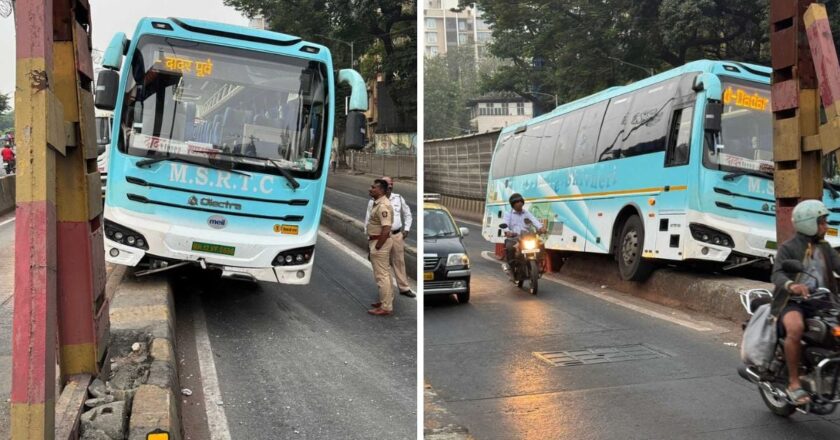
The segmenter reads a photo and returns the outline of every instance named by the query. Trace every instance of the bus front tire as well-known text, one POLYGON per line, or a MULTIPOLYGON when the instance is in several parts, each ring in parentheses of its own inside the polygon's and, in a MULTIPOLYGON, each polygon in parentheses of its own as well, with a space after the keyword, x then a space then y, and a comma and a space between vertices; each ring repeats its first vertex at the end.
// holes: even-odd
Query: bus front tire
POLYGON ((621 278, 626 281, 644 281, 649 277, 654 267, 653 263, 643 258, 644 235, 645 233, 643 224, 641 220, 636 214, 627 219, 623 226, 616 251, 616 258, 618 261, 619 270, 621 278))

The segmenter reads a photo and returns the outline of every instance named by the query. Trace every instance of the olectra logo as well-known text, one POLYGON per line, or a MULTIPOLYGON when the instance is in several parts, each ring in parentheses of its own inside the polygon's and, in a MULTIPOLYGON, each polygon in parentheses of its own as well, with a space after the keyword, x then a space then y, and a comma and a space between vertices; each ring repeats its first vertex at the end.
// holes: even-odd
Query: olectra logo
POLYGON ((218 201, 211 198, 206 197, 200 199, 200 205, 209 207, 240 211, 242 209, 242 205, 238 203, 232 203, 228 201, 218 201))
POLYGON ((226 227, 227 221, 225 217, 219 215, 215 215, 208 218, 207 222, 210 227, 216 229, 222 229, 226 227))
POLYGON ((198 205, 198 201, 197 197, 193 196, 191 196, 188 200, 188 204, 191 206, 196 206, 198 205))

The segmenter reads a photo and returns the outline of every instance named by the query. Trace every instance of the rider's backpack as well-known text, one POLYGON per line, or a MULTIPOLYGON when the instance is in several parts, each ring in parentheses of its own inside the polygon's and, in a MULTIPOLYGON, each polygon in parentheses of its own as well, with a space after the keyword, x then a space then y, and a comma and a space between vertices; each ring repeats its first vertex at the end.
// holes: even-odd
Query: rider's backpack
POLYGON ((772 360, 774 355, 777 338, 777 333, 776 320, 771 313, 771 305, 768 303, 758 307, 748 323, 743 336, 741 347, 741 358, 744 363, 750 365, 754 365, 763 368, 767 368, 772 360))

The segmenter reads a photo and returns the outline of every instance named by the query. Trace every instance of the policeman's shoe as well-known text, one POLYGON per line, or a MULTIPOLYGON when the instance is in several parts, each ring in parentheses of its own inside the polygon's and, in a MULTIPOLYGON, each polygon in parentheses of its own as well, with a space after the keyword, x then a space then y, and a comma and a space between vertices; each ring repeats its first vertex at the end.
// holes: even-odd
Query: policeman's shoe
POLYGON ((378 302, 374 303, 369 304, 375 309, 376 309, 380 308, 382 303, 381 302, 378 302))
POLYGON ((379 308, 374 309, 368 310, 368 313, 372 315, 379 316, 388 316, 392 314, 392 312, 379 308))
POLYGON ((400 291, 399 294, 407 297, 412 298, 416 297, 416 294, 410 289, 405 291, 400 291))

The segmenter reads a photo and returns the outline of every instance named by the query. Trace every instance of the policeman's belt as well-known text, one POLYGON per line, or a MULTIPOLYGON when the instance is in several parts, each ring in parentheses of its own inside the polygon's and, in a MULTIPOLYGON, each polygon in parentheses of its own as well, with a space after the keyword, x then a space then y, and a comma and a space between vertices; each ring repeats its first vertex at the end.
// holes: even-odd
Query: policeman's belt
POLYGON ((393 230, 392 229, 391 234, 397 234, 401 232, 402 228, 397 228, 399 229, 393 230))
POLYGON ((381 234, 379 235, 369 235, 369 241, 372 241, 379 240, 382 235, 381 234))

